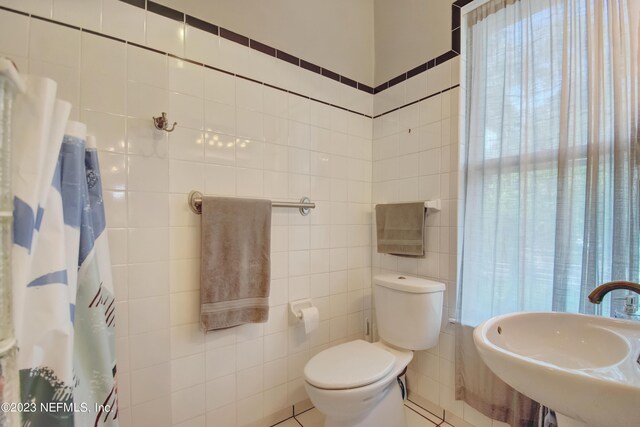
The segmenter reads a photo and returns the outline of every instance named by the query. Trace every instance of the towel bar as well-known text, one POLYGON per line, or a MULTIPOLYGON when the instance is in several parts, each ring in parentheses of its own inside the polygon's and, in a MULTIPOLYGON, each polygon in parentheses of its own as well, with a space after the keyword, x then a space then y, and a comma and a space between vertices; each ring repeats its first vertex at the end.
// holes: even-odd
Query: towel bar
MULTIPOLYGON (((300 213, 303 217, 310 213, 310 209, 314 209, 317 205, 315 203, 311 202, 309 198, 305 196, 306 197, 301 198, 299 202, 272 202, 272 207, 299 208, 300 213)), ((189 206, 193 212, 197 214, 201 214, 202 197, 203 197, 202 193, 198 191, 192 191, 189 193, 188 202, 189 206)))

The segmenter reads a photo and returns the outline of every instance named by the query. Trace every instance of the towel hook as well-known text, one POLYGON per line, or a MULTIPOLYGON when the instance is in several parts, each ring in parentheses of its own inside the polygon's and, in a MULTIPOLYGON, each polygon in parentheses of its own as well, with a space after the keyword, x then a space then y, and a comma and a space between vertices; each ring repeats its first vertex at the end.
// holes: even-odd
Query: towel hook
POLYGON ((153 117, 154 123, 155 128, 159 130, 163 130, 167 132, 172 132, 175 128, 178 122, 174 122, 171 128, 169 128, 169 122, 167 118, 166 112, 162 112, 160 117, 153 117))

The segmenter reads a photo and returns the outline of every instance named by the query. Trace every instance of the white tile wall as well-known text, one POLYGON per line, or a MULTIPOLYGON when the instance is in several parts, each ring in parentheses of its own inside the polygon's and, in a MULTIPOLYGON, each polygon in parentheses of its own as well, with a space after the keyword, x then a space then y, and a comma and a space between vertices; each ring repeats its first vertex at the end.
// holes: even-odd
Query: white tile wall
POLYGON ((145 29, 144 25, 145 17, 145 11, 117 0, 102 0, 102 27, 101 29, 103 33, 129 41, 141 44, 145 44, 145 29))
POLYGON ((420 276, 440 281, 447 284, 439 344, 431 349, 416 353, 407 373, 409 392, 454 416, 474 426, 502 425, 478 412, 461 401, 455 400, 455 331, 448 319, 455 316, 456 305, 457 241, 461 228, 457 214, 461 196, 458 189, 460 144, 458 138, 458 128, 460 117, 458 88, 439 93, 459 83, 459 59, 455 58, 397 85, 374 96, 374 111, 379 114, 435 94, 436 95, 373 120, 372 173, 372 203, 442 199, 441 212, 428 213, 426 224, 426 257, 417 259, 380 254, 372 247, 372 274, 391 271, 420 276))
MULTIPOLYGON (((117 301, 117 330, 118 376, 122 426, 235 426, 254 421, 306 398, 302 378, 303 365, 315 352, 344 340, 363 336, 363 318, 370 317, 371 175, 371 119, 331 107, 185 61, 37 19, 0 11, 0 32, 17 36, 1 37, 0 53, 16 58, 24 71, 50 76, 60 81, 59 95, 74 102, 74 117, 87 122, 99 145, 117 301), (193 189, 221 195, 262 197, 295 200, 306 194, 319 206, 306 218, 294 210, 275 209, 273 217, 272 280, 270 321, 266 324, 250 325, 204 334, 199 329, 199 219, 187 209, 187 193, 193 189), (321 310, 321 328, 310 336, 287 323, 287 301, 312 296, 321 310), (173 134, 153 130, 151 117, 163 111, 180 124, 173 134)), ((47 16, 137 42, 180 55, 185 51, 195 59, 218 61, 232 71, 242 70, 241 62, 256 54, 222 42, 219 52, 209 50, 220 43, 219 38, 190 29, 185 35, 183 25, 115 1, 93 2, 74 9, 75 2, 56 0, 47 16)), ((296 90, 304 89, 309 74, 300 69, 287 70, 296 90)), ((330 94, 332 102, 349 99, 350 88, 344 86, 330 94)), ((0 5, 17 6, 5 0, 0 5)))

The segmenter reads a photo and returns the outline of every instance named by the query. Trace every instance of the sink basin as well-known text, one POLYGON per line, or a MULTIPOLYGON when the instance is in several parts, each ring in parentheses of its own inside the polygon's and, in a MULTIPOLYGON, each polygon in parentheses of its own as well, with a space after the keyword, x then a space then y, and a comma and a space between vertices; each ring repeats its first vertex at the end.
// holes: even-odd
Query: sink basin
POLYGON ((474 341, 480 355, 489 368, 500 378, 515 389, 546 406, 555 410, 559 415, 559 426, 628 427, 640 425, 640 323, 615 319, 566 313, 537 312, 533 313, 516 313, 494 317, 478 326, 474 331, 474 341))

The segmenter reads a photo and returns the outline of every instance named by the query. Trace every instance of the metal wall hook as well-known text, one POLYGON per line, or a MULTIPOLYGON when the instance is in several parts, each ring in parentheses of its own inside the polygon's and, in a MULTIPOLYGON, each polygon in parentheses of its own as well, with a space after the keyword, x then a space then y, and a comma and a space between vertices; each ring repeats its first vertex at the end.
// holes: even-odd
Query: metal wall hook
POLYGON ((171 128, 169 128, 169 122, 167 118, 166 112, 162 112, 160 117, 153 117, 154 124, 155 128, 159 130, 163 130, 168 132, 172 132, 175 128, 178 122, 174 122, 171 128))

